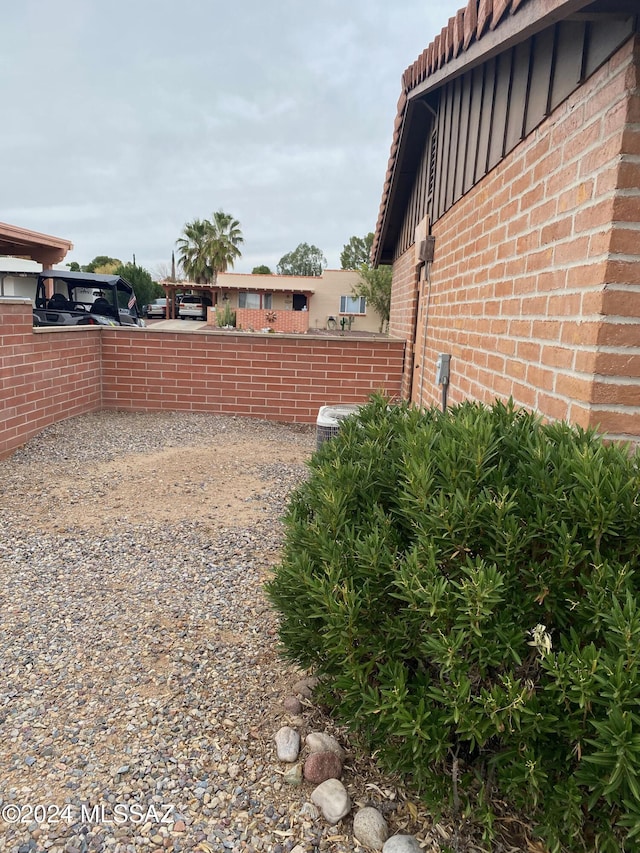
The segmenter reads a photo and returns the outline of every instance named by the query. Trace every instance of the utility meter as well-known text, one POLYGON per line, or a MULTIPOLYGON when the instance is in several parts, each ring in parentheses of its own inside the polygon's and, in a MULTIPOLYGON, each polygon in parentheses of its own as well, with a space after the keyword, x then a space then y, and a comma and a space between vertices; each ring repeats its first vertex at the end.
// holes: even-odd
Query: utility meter
POLYGON ((450 376, 450 354, 439 354, 436 364, 436 384, 443 385, 448 385, 450 376))

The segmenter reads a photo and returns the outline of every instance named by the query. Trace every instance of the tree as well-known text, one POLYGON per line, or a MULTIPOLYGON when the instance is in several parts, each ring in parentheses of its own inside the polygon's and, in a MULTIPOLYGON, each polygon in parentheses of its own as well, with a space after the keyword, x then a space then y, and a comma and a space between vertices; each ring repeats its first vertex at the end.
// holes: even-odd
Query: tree
POLYGON ((81 268, 78 262, 74 261, 67 264, 66 265, 71 272, 80 272, 81 268))
POLYGON ((141 311, 143 305, 148 304, 156 298, 164 296, 164 289, 153 280, 150 273, 145 269, 132 263, 127 263, 116 268, 114 274, 120 276, 128 281, 133 287, 137 302, 139 311, 141 311))
POLYGON ((220 210, 213 214, 211 220, 202 220, 196 219, 184 225, 183 236, 176 241, 179 257, 179 263, 188 279, 199 284, 215 285, 218 273, 226 271, 241 255, 240 244, 244 243, 238 220, 220 210))
POLYGON ((392 280, 392 266, 381 266, 375 269, 366 264, 362 264, 359 270, 360 282, 353 287, 352 291, 355 296, 361 296, 365 297, 367 304, 371 306, 380 317, 379 331, 382 332, 386 325, 388 329, 390 313, 391 290, 392 280))
POLYGON ((239 246, 244 242, 240 227, 240 223, 230 215, 220 210, 213 214, 211 225, 212 229, 210 240, 211 262, 213 273, 213 283, 215 284, 218 272, 226 272, 228 268, 233 268, 235 261, 242 255, 239 246))
POLYGON ((178 261, 188 280, 200 284, 210 283, 210 267, 208 263, 208 252, 207 243, 210 231, 208 220, 196 219, 184 225, 183 236, 176 241, 176 245, 179 254, 178 261))
POLYGON ((301 243, 296 249, 282 257, 277 266, 277 272, 281 275, 314 276, 321 276, 323 269, 327 267, 327 262, 321 250, 315 246, 301 243))
POLYGON ((82 266, 81 270, 85 272, 99 274, 114 274, 115 269, 120 266, 122 266, 122 260, 108 256, 97 256, 87 264, 82 266))
POLYGON ((349 241, 343 248, 340 258, 342 269, 349 269, 356 270, 360 269, 362 265, 369 265, 370 261, 370 255, 374 237, 373 232, 369 232, 365 237, 361 238, 355 236, 351 237, 349 241))
POLYGON ((253 268, 252 274, 258 274, 271 275, 272 273, 271 269, 266 265, 260 265, 253 268))

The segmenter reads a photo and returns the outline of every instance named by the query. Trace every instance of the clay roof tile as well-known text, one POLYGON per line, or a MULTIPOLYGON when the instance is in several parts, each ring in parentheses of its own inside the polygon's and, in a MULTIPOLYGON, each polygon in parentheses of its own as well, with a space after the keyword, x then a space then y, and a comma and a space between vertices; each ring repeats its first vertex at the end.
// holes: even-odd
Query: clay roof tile
POLYGON ((464 15, 464 36, 463 49, 466 50, 475 36, 477 27, 477 0, 469 0, 464 15))
POLYGON ((477 39, 481 38, 491 18, 493 10, 493 5, 492 0, 479 0, 478 15, 478 21, 476 31, 477 39))
POLYGON ((460 9, 455 16, 455 21, 453 31, 453 56, 456 57, 462 48, 464 37, 464 9, 460 9))
POLYGON ((491 23, 490 25, 491 29, 495 29, 499 22, 502 16, 510 4, 510 0, 494 0, 493 5, 493 13, 491 23))
POLYGON ((446 62, 452 57, 454 49, 456 16, 452 16, 449 20, 447 28, 447 50, 445 58, 446 62))
POLYGON ((441 35, 439 34, 435 36, 433 43, 434 51, 434 64, 433 69, 434 71, 440 67, 441 61, 441 51, 440 47, 441 35))

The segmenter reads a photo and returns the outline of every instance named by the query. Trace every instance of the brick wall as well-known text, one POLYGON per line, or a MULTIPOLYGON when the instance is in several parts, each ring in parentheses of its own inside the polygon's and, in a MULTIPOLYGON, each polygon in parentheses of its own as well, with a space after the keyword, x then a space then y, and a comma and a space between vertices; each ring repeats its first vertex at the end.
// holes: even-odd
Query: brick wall
POLYGON ((5 298, 0 300, 0 457, 8 454, 42 429, 59 420, 101 408, 101 332, 97 327, 63 330, 34 330, 32 324, 32 309, 30 300, 5 298))
MULTIPOLYGON (((236 308, 236 327, 245 330, 251 329, 259 331, 264 328, 273 328, 275 332, 288 333, 303 333, 307 331, 309 326, 309 312, 277 309, 272 310, 236 308)), ((211 319, 211 310, 209 324, 215 325, 215 315, 211 319)))
MULTIPOLYGON (((438 403, 441 393, 434 383, 436 354, 444 351, 452 355, 449 399, 453 402, 469 397, 486 401, 512 395, 517 402, 553 418, 565 418, 619 437, 640 436, 640 112, 638 88, 639 39, 631 40, 478 185, 434 225, 436 253, 431 272, 432 285, 427 317, 425 290, 418 316, 414 379, 424 374, 423 386, 413 381, 413 399, 424 404, 438 403)), ((415 283, 411 285, 413 248, 395 264, 391 333, 406 336, 416 312, 415 283)))
POLYGON ((273 420, 314 423, 320 406, 329 403, 363 402, 373 391, 382 390, 395 397, 400 395, 404 350, 402 341, 332 337, 260 335, 227 332, 191 333, 154 332, 151 328, 139 335, 123 337, 120 330, 103 329, 103 403, 106 408, 141 410, 174 409, 236 414, 273 420))
POLYGON ((400 395, 405 345, 402 341, 373 338, 257 335, 228 332, 180 332, 92 327, 69 329, 33 329, 30 301, 0 298, 0 457, 8 454, 46 426, 64 418, 104 408, 138 411, 169 410, 205 411, 289 422, 314 423, 321 404, 364 402, 372 392, 381 390, 396 398, 400 395))

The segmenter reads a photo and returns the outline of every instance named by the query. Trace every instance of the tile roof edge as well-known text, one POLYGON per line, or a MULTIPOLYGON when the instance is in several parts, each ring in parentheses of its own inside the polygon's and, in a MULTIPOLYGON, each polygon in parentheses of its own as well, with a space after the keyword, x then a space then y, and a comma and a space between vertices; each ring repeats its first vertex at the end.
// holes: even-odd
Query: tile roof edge
MULTIPOLYGON (((468 0, 467 5, 459 10, 448 22, 420 55, 402 74, 402 88, 398 103, 387 169, 371 255, 372 260, 376 260, 379 254, 381 234, 393 179, 396 159, 411 93, 439 70, 445 68, 452 60, 462 61, 470 47, 514 18, 520 10, 540 6, 539 19, 545 18, 549 12, 549 7, 569 4, 570 0, 504 0, 468 0), (506 15, 507 9, 511 15, 506 15)), ((576 5, 587 5, 581 0, 576 0, 576 5)))

